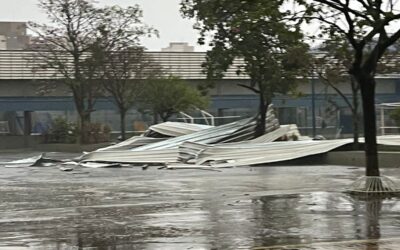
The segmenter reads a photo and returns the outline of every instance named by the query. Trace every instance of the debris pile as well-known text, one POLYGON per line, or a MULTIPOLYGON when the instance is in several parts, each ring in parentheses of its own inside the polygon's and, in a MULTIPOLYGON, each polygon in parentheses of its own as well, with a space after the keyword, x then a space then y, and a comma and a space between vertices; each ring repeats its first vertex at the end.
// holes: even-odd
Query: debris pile
MULTIPOLYGON (((155 164, 153 165, 176 163, 181 162, 180 151, 181 145, 185 143, 194 143, 208 145, 221 145, 229 143, 250 142, 254 137, 254 132, 257 122, 255 118, 248 118, 239 121, 224 125, 214 127, 210 126, 181 123, 172 123, 160 124, 153 126, 146 132, 142 136, 129 139, 129 140, 113 146, 105 148, 83 155, 79 160, 80 162, 123 163, 127 163, 136 165, 147 164, 155 164), (153 135, 156 133, 158 138, 163 135, 170 138, 135 147, 139 141, 146 141, 149 135, 153 135)), ((280 129, 279 122, 270 108, 266 118, 266 132, 265 139, 272 138, 278 138, 287 134, 287 129, 280 129), (279 134, 267 135, 277 130, 282 132, 279 134)), ((257 138, 261 140, 264 138, 257 138)))
MULTIPOLYGON (((266 133, 259 137, 254 138, 254 131, 258 121, 254 118, 249 118, 228 124, 214 127, 209 126, 199 127, 198 131, 186 129, 187 124, 174 123, 160 124, 152 127, 141 137, 145 138, 156 133, 158 138, 162 135, 170 136, 171 138, 136 147, 131 147, 127 150, 114 150, 124 148, 131 142, 125 142, 116 145, 112 148, 101 149, 84 155, 80 158, 80 162, 119 163, 138 165, 148 164, 155 165, 164 165, 168 168, 178 169, 199 168, 203 169, 260 164, 301 157, 308 154, 306 152, 318 154, 343 143, 333 143, 331 147, 328 146, 315 151, 311 151, 304 148, 305 144, 282 144, 273 141, 281 141, 296 140, 301 137, 296 125, 279 125, 279 121, 275 116, 272 108, 269 107, 266 118, 266 133), (285 159, 280 158, 281 150, 291 152, 285 159), (179 135, 177 130, 185 134, 179 135), (297 146, 301 152, 296 152, 297 146), (289 148, 293 146, 293 151, 289 148)), ((140 136, 130 140, 137 141, 140 136)))
MULTIPOLYGON (((269 107, 266 118, 266 134, 255 138, 254 133, 257 123, 256 118, 248 118, 224 125, 218 126, 213 126, 172 122, 163 123, 152 126, 140 136, 136 136, 117 144, 84 154, 73 160, 57 161, 46 158, 43 154, 37 157, 0 164, 8 166, 44 166, 57 165, 62 166, 62 171, 71 171, 70 166, 74 165, 83 167, 96 168, 132 166, 139 166, 146 170, 149 166, 156 166, 169 169, 192 169, 217 170, 221 168, 240 166, 247 166, 286 161, 317 154, 325 153, 339 147, 352 143, 352 139, 326 140, 315 141, 310 138, 303 139, 296 125, 280 125, 271 107, 269 107)), ((400 144, 400 137, 398 138, 381 138, 382 143, 400 144)))

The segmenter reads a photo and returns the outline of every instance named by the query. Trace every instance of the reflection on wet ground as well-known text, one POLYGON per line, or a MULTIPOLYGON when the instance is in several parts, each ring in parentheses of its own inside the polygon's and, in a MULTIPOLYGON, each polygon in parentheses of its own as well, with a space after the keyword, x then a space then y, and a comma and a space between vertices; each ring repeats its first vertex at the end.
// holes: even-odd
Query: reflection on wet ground
MULTIPOLYGON (((168 171, 149 168, 146 172, 139 169, 76 169, 71 172, 63 172, 56 168, 0 168, 0 249, 201 249, 400 249, 400 202, 398 198, 386 199, 370 199, 356 198, 340 192, 358 176, 363 175, 363 169, 334 166, 304 166, 270 167, 225 169, 222 173, 197 170, 168 171)), ((394 177, 398 176, 398 169, 383 169, 384 174, 394 177)))

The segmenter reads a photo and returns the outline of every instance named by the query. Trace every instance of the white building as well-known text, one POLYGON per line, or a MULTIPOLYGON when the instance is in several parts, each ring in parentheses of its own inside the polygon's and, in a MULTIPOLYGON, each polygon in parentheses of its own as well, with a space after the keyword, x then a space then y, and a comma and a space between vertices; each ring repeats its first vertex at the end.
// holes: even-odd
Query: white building
POLYGON ((30 36, 27 35, 27 26, 26 22, 0 22, 0 50, 20 50, 25 49, 29 46, 30 40, 30 36))
POLYGON ((194 52, 194 46, 190 46, 188 43, 184 42, 171 42, 167 48, 162 48, 161 52, 194 52))

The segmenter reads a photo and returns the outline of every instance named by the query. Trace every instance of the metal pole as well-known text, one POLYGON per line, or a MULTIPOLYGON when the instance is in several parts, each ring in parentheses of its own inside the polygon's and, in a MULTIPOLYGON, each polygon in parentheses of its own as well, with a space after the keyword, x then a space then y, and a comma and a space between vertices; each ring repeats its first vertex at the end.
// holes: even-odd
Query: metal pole
POLYGON ((311 81, 311 85, 312 103, 312 132, 313 138, 316 137, 316 123, 315 106, 315 85, 314 76, 312 76, 311 81))
POLYGON ((380 122, 381 124, 381 135, 385 135, 385 126, 384 111, 384 107, 385 106, 381 105, 380 110, 380 114, 381 118, 380 116, 381 122, 380 122))

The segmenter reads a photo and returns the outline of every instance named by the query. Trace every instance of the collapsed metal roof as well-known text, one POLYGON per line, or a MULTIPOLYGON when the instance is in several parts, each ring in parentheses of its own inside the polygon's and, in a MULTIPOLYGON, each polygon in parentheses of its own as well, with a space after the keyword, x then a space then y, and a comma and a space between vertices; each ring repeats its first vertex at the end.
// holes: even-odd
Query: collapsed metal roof
MULTIPOLYGON (((310 138, 302 139, 296 125, 280 125, 271 107, 269 107, 266 118, 266 133, 258 137, 253 136, 257 123, 256 118, 249 118, 221 126, 212 126, 169 122, 152 126, 141 136, 135 136, 123 142, 85 154, 76 159, 82 167, 113 167, 122 164, 145 166, 152 165, 157 165, 172 169, 201 169, 214 170, 220 168, 239 166, 257 165, 285 161, 324 153, 353 142, 352 139, 322 140, 315 141, 310 138), (158 136, 155 139, 149 136, 158 136)), ((43 162, 48 162, 52 159, 45 159, 42 154, 41 156, 20 161, 10 162, 9 165, 34 165, 43 162)), ((400 146, 400 136, 381 136, 377 138, 379 144, 400 146)), ((359 142, 364 142, 362 137, 359 142)))

